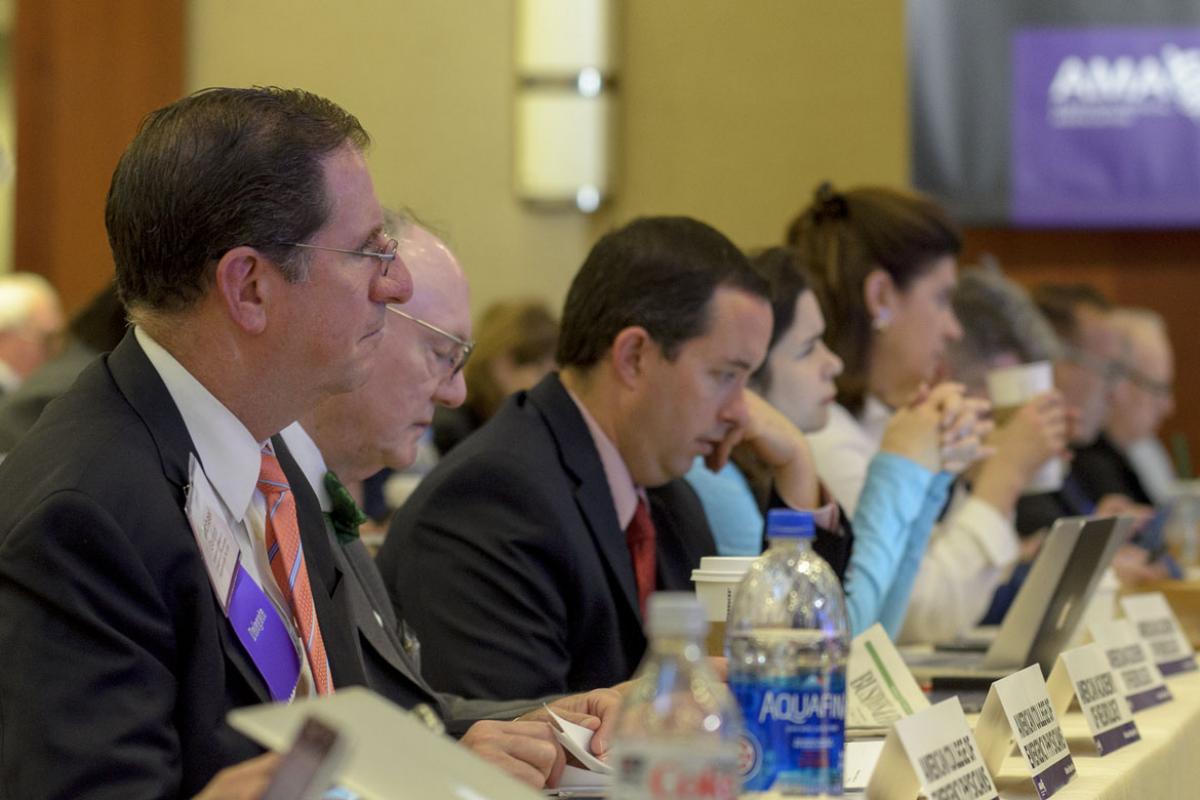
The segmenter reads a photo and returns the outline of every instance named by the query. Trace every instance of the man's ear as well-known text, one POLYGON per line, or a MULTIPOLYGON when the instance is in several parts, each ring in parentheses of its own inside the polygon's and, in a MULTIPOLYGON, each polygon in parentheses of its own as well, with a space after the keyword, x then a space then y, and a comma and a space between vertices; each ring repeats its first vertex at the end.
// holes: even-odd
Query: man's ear
POLYGON ((876 268, 866 276, 863 286, 863 298, 866 308, 877 328, 887 326, 895 312, 895 306, 898 299, 899 293, 892 278, 888 272, 881 268, 876 268))
POLYGON ((216 264, 214 280, 218 295, 231 320, 247 334, 259 334, 265 330, 267 323, 267 307, 276 285, 284 280, 282 273, 256 248, 241 246, 227 251, 216 264))
POLYGON ((645 370, 647 358, 658 353, 658 346, 642 326, 631 326, 621 330, 614 339, 608 355, 616 376, 622 385, 631 388, 639 382, 645 370))

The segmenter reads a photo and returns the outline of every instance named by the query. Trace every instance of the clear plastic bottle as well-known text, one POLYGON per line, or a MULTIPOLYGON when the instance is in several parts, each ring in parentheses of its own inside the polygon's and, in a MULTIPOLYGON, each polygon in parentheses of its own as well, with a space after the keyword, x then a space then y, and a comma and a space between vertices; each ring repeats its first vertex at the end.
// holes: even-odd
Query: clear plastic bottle
POLYGON ((727 630, 730 687, 742 711, 746 731, 740 756, 744 791, 776 790, 792 796, 824 797, 842 795, 845 704, 845 672, 850 640, 842 588, 831 566, 812 551, 813 519, 808 512, 773 510, 768 515, 769 550, 751 566, 734 593, 727 630))
POLYGON ((733 800, 739 796, 738 757, 741 727, 737 709, 726 686, 715 676, 706 659, 702 643, 708 626, 703 608, 694 594, 665 592, 651 595, 648 608, 649 650, 637 673, 621 714, 609 763, 614 766, 614 800, 733 800))

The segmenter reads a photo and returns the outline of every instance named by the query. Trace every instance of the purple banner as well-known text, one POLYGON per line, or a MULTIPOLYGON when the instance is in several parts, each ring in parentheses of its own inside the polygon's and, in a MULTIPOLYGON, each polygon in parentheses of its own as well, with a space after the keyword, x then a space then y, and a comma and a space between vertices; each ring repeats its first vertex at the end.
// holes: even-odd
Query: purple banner
POLYGON ((1137 712, 1169 701, 1174 698, 1168 688, 1164 685, 1141 692, 1132 694, 1127 697, 1131 710, 1137 712))
POLYGON ((1140 740, 1140 735, 1134 722, 1132 720, 1098 734, 1094 739, 1099 755, 1104 756, 1130 743, 1140 740))
POLYGON ((1200 224, 1200 28, 1098 28, 1021 30, 1013 35, 1010 205, 1013 223, 1032 226, 1179 226, 1200 224))
POLYGON ((1034 783, 1041 800, 1045 800, 1070 782, 1076 773, 1076 768, 1070 755, 1068 754, 1060 760, 1041 772, 1034 776, 1034 783))
POLYGON ((1197 670, 1198 666, 1194 656, 1189 656, 1185 658, 1173 661, 1159 663, 1158 666, 1164 676, 1172 675, 1197 670))

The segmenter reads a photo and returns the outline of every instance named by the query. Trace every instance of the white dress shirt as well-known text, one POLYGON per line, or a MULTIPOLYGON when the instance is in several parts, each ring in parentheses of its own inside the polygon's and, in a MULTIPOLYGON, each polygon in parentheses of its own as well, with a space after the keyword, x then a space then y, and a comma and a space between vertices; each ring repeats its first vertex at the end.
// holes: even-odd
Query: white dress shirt
POLYGON ((140 327, 135 327, 135 338, 159 375, 181 415, 206 476, 222 504, 227 524, 233 532, 241 554, 241 562, 249 575, 271 600, 288 630, 299 657, 301 671, 296 697, 306 696, 312 692, 312 676, 291 611, 272 574, 265 544, 266 501, 257 484, 261 463, 261 450, 271 442, 257 442, 239 419, 186 370, 179 362, 140 327))

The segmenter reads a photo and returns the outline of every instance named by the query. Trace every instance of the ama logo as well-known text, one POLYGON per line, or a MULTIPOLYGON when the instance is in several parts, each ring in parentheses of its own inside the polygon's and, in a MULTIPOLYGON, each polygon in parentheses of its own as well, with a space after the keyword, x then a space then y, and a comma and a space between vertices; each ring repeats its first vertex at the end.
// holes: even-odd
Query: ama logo
POLYGON ((1069 55, 1061 59, 1048 90, 1048 115, 1053 127, 1126 127, 1146 116, 1167 116, 1179 112, 1200 125, 1200 48, 1183 48, 1173 44, 1164 44, 1158 52, 1144 55, 1093 56, 1069 55))

